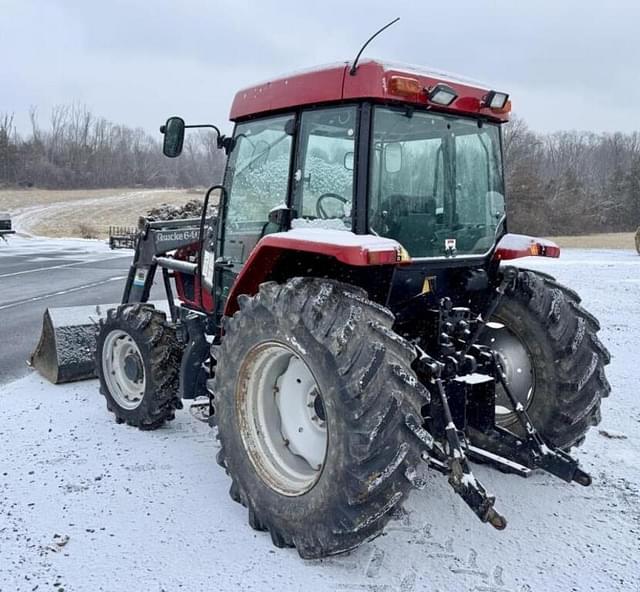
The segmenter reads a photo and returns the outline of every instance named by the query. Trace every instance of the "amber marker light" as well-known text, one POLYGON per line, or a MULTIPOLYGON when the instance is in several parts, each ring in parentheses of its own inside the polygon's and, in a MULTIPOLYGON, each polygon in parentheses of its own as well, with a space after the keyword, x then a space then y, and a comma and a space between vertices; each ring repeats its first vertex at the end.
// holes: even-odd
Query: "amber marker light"
POLYGON ((423 89, 418 80, 414 78, 402 76, 392 76, 390 79, 389 86, 390 92, 396 95, 411 96, 422 94, 423 89))

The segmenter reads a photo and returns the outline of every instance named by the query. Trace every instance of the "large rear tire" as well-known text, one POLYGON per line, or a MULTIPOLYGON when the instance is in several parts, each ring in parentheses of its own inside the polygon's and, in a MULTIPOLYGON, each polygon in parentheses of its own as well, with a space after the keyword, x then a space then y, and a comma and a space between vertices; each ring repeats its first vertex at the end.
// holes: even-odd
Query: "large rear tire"
POLYGON ((230 497, 248 508, 250 526, 258 530, 268 530, 276 547, 294 546, 303 558, 315 558, 344 552, 381 533, 393 510, 403 502, 411 488, 424 485, 416 468, 421 462, 419 441, 407 425, 409 416, 421 425, 421 408, 428 400, 428 394, 410 368, 416 354, 412 346, 390 330, 394 318, 389 311, 366 299, 364 291, 344 284, 311 278, 294 278, 285 284, 265 283, 254 297, 239 297, 240 310, 225 322, 225 334, 220 347, 215 382, 215 421, 221 446, 218 461, 232 478, 230 497))
POLYGON ((178 392, 179 369, 182 350, 176 339, 175 329, 167 323, 165 313, 148 304, 128 304, 109 311, 97 337, 96 364, 101 393, 105 396, 108 410, 114 413, 117 423, 124 423, 145 430, 152 430, 175 418, 175 409, 182 407, 178 392))
MULTIPOLYGON (((528 412, 534 425, 548 443, 563 449, 582 444, 589 427, 599 424, 601 399, 609 395, 610 387, 603 369, 610 359, 609 353, 596 336, 600 327, 598 321, 581 306, 579 296, 572 290, 558 283, 553 277, 536 271, 520 270, 513 290, 506 294, 480 341, 494 349, 502 363, 510 389, 528 412)), ((521 436, 525 434, 499 385, 497 393, 496 423, 521 436)))

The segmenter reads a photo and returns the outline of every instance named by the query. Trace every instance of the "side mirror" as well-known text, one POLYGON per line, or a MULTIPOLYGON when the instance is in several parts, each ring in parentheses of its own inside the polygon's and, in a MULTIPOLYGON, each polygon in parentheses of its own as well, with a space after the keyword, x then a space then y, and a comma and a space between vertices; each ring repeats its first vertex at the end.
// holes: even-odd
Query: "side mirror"
POLYGON ((352 171, 354 168, 354 152, 350 151, 352 152, 349 152, 345 153, 343 163, 346 170, 352 171))
POLYGON ((168 157, 174 158, 180 155, 183 148, 185 124, 184 120, 179 117, 171 117, 167 120, 166 124, 160 127, 160 132, 164 135, 163 146, 163 154, 168 157))
POLYGON ((384 146, 383 154, 385 171, 388 173, 396 173, 400 171, 402 167, 403 153, 402 145, 397 142, 389 143, 384 146))

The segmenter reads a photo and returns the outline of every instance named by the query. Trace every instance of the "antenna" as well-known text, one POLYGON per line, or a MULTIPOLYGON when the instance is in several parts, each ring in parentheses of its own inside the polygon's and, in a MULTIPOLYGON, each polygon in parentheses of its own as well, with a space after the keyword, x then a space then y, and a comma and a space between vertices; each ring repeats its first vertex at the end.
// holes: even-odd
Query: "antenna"
POLYGON ((372 35, 363 45, 359 51, 350 69, 349 74, 352 76, 356 75, 357 65, 360 57, 364 50, 369 44, 372 40, 385 30, 395 23, 401 19, 398 17, 388 23, 372 35))

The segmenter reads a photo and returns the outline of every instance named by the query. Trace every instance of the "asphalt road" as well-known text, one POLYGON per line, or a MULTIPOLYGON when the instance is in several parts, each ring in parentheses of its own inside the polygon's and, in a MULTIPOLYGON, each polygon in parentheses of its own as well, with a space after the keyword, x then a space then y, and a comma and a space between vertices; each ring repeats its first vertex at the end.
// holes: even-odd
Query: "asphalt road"
POLYGON ((81 305, 114 303, 120 301, 132 255, 131 251, 110 252, 104 245, 91 242, 38 239, 27 239, 17 237, 9 239, 8 244, 0 243, 0 385, 27 374, 30 370, 26 363, 38 340, 42 324, 42 315, 46 308, 81 305))

